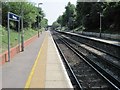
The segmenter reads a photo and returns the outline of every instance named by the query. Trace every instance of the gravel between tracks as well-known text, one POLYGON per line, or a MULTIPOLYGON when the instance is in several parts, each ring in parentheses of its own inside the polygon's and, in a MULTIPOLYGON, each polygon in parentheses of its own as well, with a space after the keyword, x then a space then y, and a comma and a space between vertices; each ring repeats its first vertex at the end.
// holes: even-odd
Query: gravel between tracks
POLYGON ((96 88, 94 89, 101 88, 110 88, 108 83, 104 80, 103 79, 101 76, 99 76, 97 72, 96 72, 88 65, 75 54, 67 47, 65 46, 67 45, 62 44, 64 43, 60 41, 60 38, 56 38, 54 35, 54 37, 59 45, 65 56, 73 70, 75 74, 79 80, 79 81, 81 84, 83 88, 88 88, 86 89, 92 88, 96 88))

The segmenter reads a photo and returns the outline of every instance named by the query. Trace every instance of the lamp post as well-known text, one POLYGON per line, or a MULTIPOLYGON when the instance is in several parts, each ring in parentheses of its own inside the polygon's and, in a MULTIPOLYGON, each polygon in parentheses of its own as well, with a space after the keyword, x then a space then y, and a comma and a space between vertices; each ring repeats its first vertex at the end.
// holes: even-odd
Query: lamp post
POLYGON ((75 32, 74 29, 75 20, 73 18, 73 32, 75 32))
MULTIPOLYGON (((10 32, 9 28, 10 30, 9 25, 9 13, 7 17, 7 22, 8 34, 8 63, 10 60, 10 32)), ((10 6, 8 2, 8 11, 10 11, 10 6)))
POLYGON ((24 51, 24 36, 23 23, 23 5, 21 1, 21 28, 22 32, 21 39, 21 51, 24 51))
MULTIPOLYGON (((101 9, 101 11, 100 12, 96 12, 100 15, 100 28, 99 37, 101 38, 102 26, 102 21, 103 13, 102 15, 103 9, 104 6, 102 4, 101 9)), ((100 2, 102 0, 97 0, 97 2, 100 2)))
MULTIPOLYGON (((39 14, 38 16, 38 38, 39 36, 39 14)), ((38 3, 38 13, 39 11, 39 5, 42 5, 44 3, 38 3)))
POLYGON ((100 17, 100 28, 99 37, 101 38, 102 26, 102 20, 103 14, 100 12, 99 11, 100 17))

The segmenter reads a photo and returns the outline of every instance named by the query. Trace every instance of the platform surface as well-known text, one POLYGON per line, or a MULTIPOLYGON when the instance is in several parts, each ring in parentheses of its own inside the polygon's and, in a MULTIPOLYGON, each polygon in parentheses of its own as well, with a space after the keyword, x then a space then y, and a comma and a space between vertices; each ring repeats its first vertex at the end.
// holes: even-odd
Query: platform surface
POLYGON ((51 35, 49 31, 48 32, 48 43, 47 58, 46 73, 46 77, 45 88, 72 88, 72 85, 69 79, 64 66, 59 54, 54 42, 51 35))
POLYGON ((75 33, 67 32, 69 34, 77 35, 78 36, 90 39, 98 41, 105 43, 107 43, 113 45, 120 46, 120 41, 108 40, 100 38, 92 37, 79 34, 75 33))
POLYGON ((30 72, 32 67, 34 63, 40 48, 42 43, 43 43, 44 37, 45 37, 45 33, 43 33, 43 34, 29 45, 26 47, 25 48, 24 52, 22 52, 18 53, 15 57, 11 59, 11 61, 6 63, 3 65, 2 66, 2 87, 5 88, 24 88, 25 84, 30 72))
POLYGON ((65 68, 58 51, 52 37, 50 33, 50 31, 46 31, 36 40, 30 45, 25 48, 25 51, 20 53, 14 57, 11 61, 12 62, 7 63, 2 66, 2 87, 5 88, 67 88, 72 89, 73 87, 70 80, 68 76, 65 68))

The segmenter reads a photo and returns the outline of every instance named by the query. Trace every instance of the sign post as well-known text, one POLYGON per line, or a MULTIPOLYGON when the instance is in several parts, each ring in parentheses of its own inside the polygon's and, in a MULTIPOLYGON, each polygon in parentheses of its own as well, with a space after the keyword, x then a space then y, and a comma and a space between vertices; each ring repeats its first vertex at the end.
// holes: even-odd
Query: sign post
POLYGON ((9 12, 8 13, 7 18, 8 22, 7 20, 8 24, 7 22, 8 35, 8 63, 10 60, 10 25, 9 24, 10 20, 12 20, 18 22, 18 27, 17 27, 19 34, 18 38, 19 40, 18 39, 19 47, 19 51, 20 49, 20 16, 17 15, 13 13, 9 12))

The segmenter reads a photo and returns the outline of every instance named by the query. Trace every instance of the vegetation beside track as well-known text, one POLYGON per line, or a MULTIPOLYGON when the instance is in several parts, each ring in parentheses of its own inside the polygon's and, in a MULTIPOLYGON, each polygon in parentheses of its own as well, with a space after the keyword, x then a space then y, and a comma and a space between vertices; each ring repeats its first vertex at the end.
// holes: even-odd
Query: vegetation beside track
MULTIPOLYGON (((0 28, 0 53, 2 53, 7 50, 8 46, 8 39, 7 24, 8 20, 7 22, 7 16, 8 12, 12 12, 12 13, 16 14, 21 17, 20 20, 20 30, 22 30, 22 18, 23 20, 24 36, 24 40, 26 40, 35 35, 36 34, 38 29, 42 30, 42 28, 44 28, 48 25, 48 21, 45 17, 45 14, 41 7, 37 7, 35 3, 31 2, 1 2, 2 8, 1 7, 0 11, 2 11, 1 15, 2 15, 1 21, 2 21, 0 28)), ((18 44, 19 39, 20 37, 21 39, 21 37, 22 31, 19 38, 19 36, 18 32, 16 28, 18 28, 18 23, 17 23, 14 21, 10 20, 10 21, 9 25, 11 30, 10 31, 10 48, 13 47, 18 44)))
POLYGON ((76 5, 72 4, 69 1, 66 7, 65 8, 65 12, 63 12, 63 14, 59 16, 55 22, 54 22, 52 26, 54 30, 55 29, 71 31, 75 30, 79 31, 92 32, 100 32, 100 25, 101 27, 101 32, 103 33, 107 33, 116 34, 120 33, 120 21, 119 23, 120 19, 119 17, 120 15, 120 1, 116 2, 109 2, 111 1, 105 2, 81 2, 78 0, 77 0, 76 5), (59 27, 61 28, 63 27, 67 27, 64 29, 59 29, 59 27))
MULTIPOLYGON (((0 31, 1 33, 0 33, 0 37, 1 37, 1 47, 0 47, 0 53, 3 53, 5 50, 7 50, 7 47, 8 47, 8 34, 6 28, 3 27, 0 27, 0 31)), ((14 31, 14 30, 10 30, 10 47, 13 47, 16 46, 18 44, 18 32, 14 31)), ((26 40, 37 34, 38 33, 37 30, 35 30, 31 28, 26 28, 24 29, 24 40, 26 40)), ((20 32, 21 33, 21 32, 20 32)), ((20 35, 21 36, 21 35, 20 35)), ((21 37, 20 38, 21 38, 21 37)))

